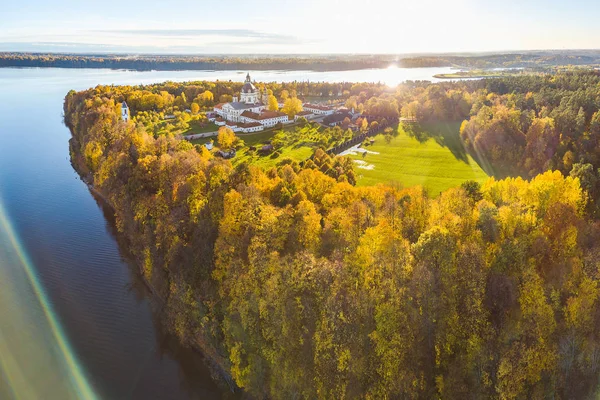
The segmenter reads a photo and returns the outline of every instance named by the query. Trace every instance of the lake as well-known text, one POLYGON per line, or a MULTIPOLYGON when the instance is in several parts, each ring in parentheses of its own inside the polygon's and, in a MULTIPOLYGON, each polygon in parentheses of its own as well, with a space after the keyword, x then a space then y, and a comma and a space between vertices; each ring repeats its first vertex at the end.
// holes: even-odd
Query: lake
MULTIPOLYGON (((229 390, 215 383, 201 355, 180 347, 175 339, 165 334, 158 317, 160 304, 156 304, 141 281, 127 251, 127 245, 116 230, 110 209, 92 195, 70 165, 68 143, 71 134, 62 121, 63 98, 70 89, 81 90, 100 84, 141 84, 165 81, 212 80, 243 80, 247 71, 159 71, 143 72, 116 70, 53 69, 0 69, 0 398, 27 398, 64 399, 74 398, 141 399, 216 399, 234 397, 229 390)), ((388 69, 333 72, 287 71, 249 71, 256 81, 358 81, 381 82, 393 85, 406 80, 433 80, 435 74, 453 72, 451 68, 388 69)))

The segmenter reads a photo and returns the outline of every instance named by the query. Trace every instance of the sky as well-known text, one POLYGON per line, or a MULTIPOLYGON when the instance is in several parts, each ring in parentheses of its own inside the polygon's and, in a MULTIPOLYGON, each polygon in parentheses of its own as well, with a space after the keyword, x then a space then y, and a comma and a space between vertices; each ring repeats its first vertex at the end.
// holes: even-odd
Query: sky
POLYGON ((192 54, 237 54, 386 53, 397 54, 562 49, 600 49, 600 0, 348 0, 306 0, 300 1, 278 0, 159 0, 96 1, 74 0, 0 0, 6 4, 0 7, 0 51, 84 52, 192 54))

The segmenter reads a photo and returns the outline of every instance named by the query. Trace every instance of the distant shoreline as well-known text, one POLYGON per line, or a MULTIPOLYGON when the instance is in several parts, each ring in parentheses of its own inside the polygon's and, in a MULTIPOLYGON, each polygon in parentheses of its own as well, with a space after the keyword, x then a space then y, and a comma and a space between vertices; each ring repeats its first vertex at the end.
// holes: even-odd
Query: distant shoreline
MULTIPOLYGON (((187 70, 212 71, 254 70, 258 71, 275 70, 287 71, 302 70, 321 72, 387 68, 393 66, 400 68, 448 67, 471 70, 483 70, 521 68, 541 68, 553 66, 591 66, 600 64, 600 51, 579 54, 567 53, 527 53, 476 55, 463 56, 449 55, 404 57, 396 55, 283 55, 266 55, 254 56, 242 55, 214 56, 200 55, 196 56, 132 55, 78 55, 72 54, 0 52, 0 68, 30 67, 43 68, 76 68, 111 69, 141 71, 176 71, 187 70)), ((459 77, 438 76, 442 79, 459 77)), ((490 77, 486 72, 482 77, 490 77)))

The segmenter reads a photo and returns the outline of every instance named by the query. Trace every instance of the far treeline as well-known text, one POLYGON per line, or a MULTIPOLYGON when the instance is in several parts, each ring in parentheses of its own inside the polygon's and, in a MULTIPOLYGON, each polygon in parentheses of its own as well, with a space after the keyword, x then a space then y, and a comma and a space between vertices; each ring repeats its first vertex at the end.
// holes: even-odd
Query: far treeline
MULTIPOLYGON (((100 86, 81 92, 69 92, 64 103, 65 120, 72 132, 71 149, 73 165, 114 207, 119 230, 127 237, 144 277, 165 301, 164 324, 186 345, 201 349, 238 386, 253 398, 336 399, 477 399, 597 398, 600 379, 600 225, 598 214, 600 151, 600 73, 577 72, 543 76, 518 77, 438 84, 409 83, 393 88, 362 84, 344 86, 346 102, 376 115, 403 115, 417 121, 409 132, 420 138, 419 121, 462 121, 461 135, 466 148, 491 171, 507 178, 491 178, 482 185, 470 181, 430 199, 421 187, 378 186, 356 187, 345 174, 327 174, 338 165, 319 148, 310 163, 300 164, 286 159, 266 171, 247 162, 235 165, 170 133, 156 134, 141 124, 121 122, 118 105, 125 99, 156 95, 166 98, 161 107, 188 107, 174 102, 186 89, 185 83, 135 87, 100 86)), ((196 81, 199 92, 209 86, 217 98, 230 89, 196 81)), ((281 87, 271 88, 278 97, 281 87)))
POLYGON ((99 68, 126 69, 144 71, 153 70, 305 70, 326 71, 377 68, 386 68, 391 65, 408 68, 452 66, 466 68, 527 68, 562 65, 589 65, 600 64, 600 52, 589 51, 581 53, 564 52, 560 53, 547 52, 460 56, 456 55, 438 55, 411 57, 395 55, 294 55, 254 56, 232 55, 228 56, 144 55, 87 55, 44 53, 0 53, 0 67, 43 67, 66 68, 99 68))

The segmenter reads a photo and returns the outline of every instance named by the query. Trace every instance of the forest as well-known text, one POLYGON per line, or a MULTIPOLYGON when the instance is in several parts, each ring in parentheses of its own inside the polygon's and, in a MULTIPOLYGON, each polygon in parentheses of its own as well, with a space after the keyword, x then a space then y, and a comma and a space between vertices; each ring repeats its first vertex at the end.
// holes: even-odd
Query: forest
POLYGON ((201 349, 224 375, 251 398, 295 399, 464 398, 595 398, 600 378, 600 225, 597 220, 600 155, 600 72, 576 71, 555 74, 441 83, 409 82, 393 88, 375 84, 267 84, 277 98, 284 91, 323 96, 341 92, 348 107, 355 107, 367 116, 385 118, 401 115, 414 122, 405 128, 416 137, 423 134, 418 125, 425 122, 462 121, 460 132, 465 148, 491 176, 484 184, 468 181, 431 199, 421 187, 353 186, 351 163, 317 150, 309 164, 283 160, 267 170, 246 161, 235 165, 171 133, 152 130, 151 114, 185 109, 207 90, 217 99, 237 89, 233 83, 190 82, 139 86, 101 86, 67 94, 64 105, 65 121, 73 133, 70 145, 73 167, 113 206, 119 230, 126 237, 152 290, 165 301, 164 322, 184 345, 201 349), (143 111, 146 124, 120 121, 120 102, 127 100, 134 120, 143 111))
POLYGON ((103 68, 136 70, 140 71, 157 70, 296 70, 334 71, 375 68, 386 68, 391 65, 408 68, 435 67, 488 68, 534 68, 548 66, 587 65, 600 65, 600 52, 592 50, 566 51, 544 51, 517 53, 485 54, 401 55, 390 54, 322 55, 231 55, 209 56, 178 55, 92 54, 75 54, 0 52, 0 67, 42 67, 65 68, 103 68))

